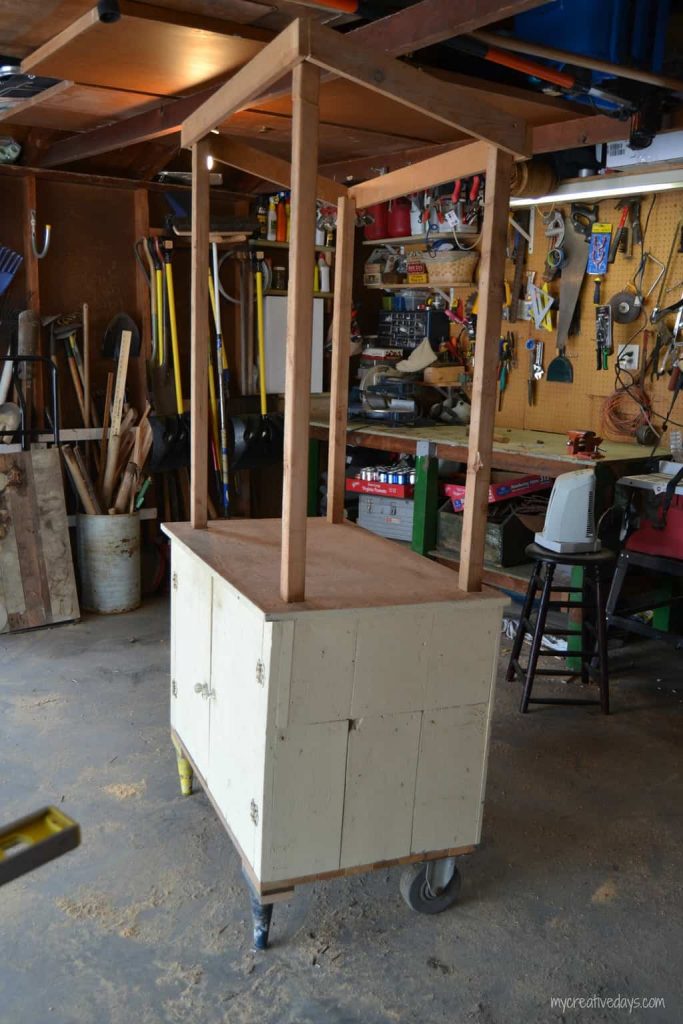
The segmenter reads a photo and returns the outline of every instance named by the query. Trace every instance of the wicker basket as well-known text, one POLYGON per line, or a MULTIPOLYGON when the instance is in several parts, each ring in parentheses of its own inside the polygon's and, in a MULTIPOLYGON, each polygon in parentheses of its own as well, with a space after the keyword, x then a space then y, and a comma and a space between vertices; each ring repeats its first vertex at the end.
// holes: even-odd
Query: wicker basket
POLYGON ((479 252, 456 250, 441 250, 429 256, 426 261, 430 285, 445 286, 453 284, 467 284, 472 282, 479 257, 479 252))

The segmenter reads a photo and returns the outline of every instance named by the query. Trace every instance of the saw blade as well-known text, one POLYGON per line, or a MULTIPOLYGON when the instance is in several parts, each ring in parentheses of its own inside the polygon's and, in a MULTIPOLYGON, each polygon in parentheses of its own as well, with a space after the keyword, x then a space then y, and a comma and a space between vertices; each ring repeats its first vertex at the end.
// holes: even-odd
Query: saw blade
POLYGON ((615 322, 626 324, 635 321, 638 317, 642 309, 642 300, 638 294, 632 291, 625 290, 617 293, 608 301, 612 311, 612 317, 615 322))

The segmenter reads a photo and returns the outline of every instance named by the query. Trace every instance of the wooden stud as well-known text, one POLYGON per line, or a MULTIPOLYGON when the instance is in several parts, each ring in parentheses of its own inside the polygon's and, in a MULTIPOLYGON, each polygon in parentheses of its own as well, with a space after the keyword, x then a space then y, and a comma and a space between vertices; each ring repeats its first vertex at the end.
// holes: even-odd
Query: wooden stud
POLYGON ((334 30, 315 24, 310 29, 311 48, 310 59, 317 65, 465 133, 492 143, 516 156, 531 156, 531 151, 526 122, 473 95, 471 89, 437 79, 392 57, 387 56, 346 39, 334 30))
POLYGON ((503 296, 508 210, 512 161, 509 155, 491 146, 486 168, 486 196, 483 220, 478 292, 479 296, 474 364, 465 502, 464 507, 459 579, 459 589, 469 592, 481 590, 495 414, 496 408, 498 344, 503 296))
POLYGON ((299 63, 307 51, 308 21, 297 20, 293 22, 258 53, 241 69, 212 95, 201 107, 183 122, 181 132, 181 143, 184 148, 194 145, 238 110, 246 106, 269 87, 283 77, 299 63))
POLYGON ((455 147, 447 151, 419 162, 370 179, 350 188, 349 193, 354 197, 359 208, 365 208, 371 205, 415 192, 419 192, 447 181, 468 177, 483 170, 487 162, 489 146, 481 141, 455 147))
POLYGON ((315 189, 318 156, 319 86, 319 70, 305 61, 293 69, 292 187, 290 245, 290 277, 287 318, 283 499, 280 592, 284 602, 304 601, 305 592, 308 439, 310 399, 315 223, 316 216, 315 189))
POLYGON ((208 519, 207 500, 208 476, 208 336, 209 213, 210 207, 208 156, 209 144, 206 138, 192 146, 192 216, 191 269, 191 472, 190 517, 194 529, 206 529, 208 519))
POLYGON ((83 382, 84 404, 84 425, 87 429, 91 424, 91 388, 90 343, 90 326, 89 305, 83 302, 82 311, 83 357, 83 382))
MULTIPOLYGON (((36 178, 34 174, 30 173, 23 179, 23 250, 25 255, 24 266, 27 307, 40 315, 39 263, 32 250, 30 220, 30 211, 37 208, 37 197, 36 178)), ((44 370, 42 366, 36 366, 33 371, 33 401, 37 415, 37 421, 45 427, 46 423, 44 416, 45 400, 44 370)), ((39 349, 36 354, 42 354, 42 331, 39 337, 39 349)))
MULTIPOLYGON (((237 139, 213 135, 210 140, 211 154, 215 160, 289 189, 291 185, 291 164, 285 160, 243 143, 237 139)), ((347 193, 347 187, 323 176, 317 176, 316 197, 336 206, 340 197, 347 193)))
POLYGON ((351 316, 352 310, 353 269, 355 233, 356 205, 353 196, 340 198, 338 207, 332 336, 331 395, 330 406, 330 437, 328 464, 327 520, 331 523, 343 522, 344 514, 346 441, 348 401, 351 316))

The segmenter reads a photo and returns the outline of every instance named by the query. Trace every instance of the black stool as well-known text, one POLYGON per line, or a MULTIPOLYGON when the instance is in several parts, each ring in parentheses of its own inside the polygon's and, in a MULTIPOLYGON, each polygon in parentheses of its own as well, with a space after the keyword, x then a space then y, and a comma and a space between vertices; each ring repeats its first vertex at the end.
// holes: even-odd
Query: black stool
MULTIPOLYGON (((608 581, 615 554, 607 549, 594 553, 560 554, 532 543, 526 549, 526 555, 534 564, 510 658, 506 678, 508 682, 517 678, 525 682, 519 710, 526 714, 529 703, 589 705, 599 703, 604 714, 609 714, 606 608, 608 581), (581 651, 570 651, 557 657, 581 657, 581 682, 586 684, 596 676, 600 691, 600 700, 561 698, 533 698, 531 694, 535 675, 567 676, 566 669, 537 669, 548 610, 552 609, 582 609, 581 640, 581 651), (557 565, 580 566, 583 570, 583 583, 581 588, 565 585, 553 586, 553 578, 557 565), (533 635, 527 667, 520 665, 519 658, 526 633, 533 635), (541 595, 535 623, 530 620, 534 601, 541 586, 541 595), (570 596, 564 600, 552 600, 553 592, 566 592, 570 596), (570 601, 571 594, 581 594, 581 601, 570 601), (597 673, 592 666, 597 659, 597 673)), ((577 629, 552 629, 553 635, 569 637, 577 636, 577 629)))

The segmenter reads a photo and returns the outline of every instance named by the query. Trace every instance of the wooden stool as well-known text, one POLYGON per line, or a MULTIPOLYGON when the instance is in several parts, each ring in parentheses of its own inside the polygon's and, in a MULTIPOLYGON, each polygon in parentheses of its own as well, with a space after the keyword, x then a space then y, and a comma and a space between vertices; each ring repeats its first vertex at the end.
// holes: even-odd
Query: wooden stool
POLYGON ((605 549, 595 553, 560 554, 532 543, 526 549, 527 558, 535 561, 511 654, 506 677, 507 682, 517 678, 525 682, 519 710, 526 714, 529 703, 589 705, 599 703, 604 714, 609 714, 606 608, 609 571, 615 559, 614 553, 605 549), (550 697, 535 699, 531 696, 535 675, 567 676, 567 669, 536 669, 544 635, 547 614, 550 609, 581 609, 583 613, 580 633, 575 629, 552 629, 552 635, 568 637, 581 635, 581 649, 556 656, 569 658, 576 657, 581 659, 581 682, 585 684, 597 677, 600 693, 599 700, 550 697), (581 588, 569 585, 552 586, 557 565, 577 566, 583 569, 583 580, 581 588), (527 667, 520 665, 519 658, 526 633, 533 635, 527 667), (540 587, 541 595, 535 623, 531 619, 533 604, 540 587), (552 600, 553 592, 564 592, 569 596, 564 600, 552 600), (571 601, 571 594, 581 594, 581 601, 571 601), (597 659, 597 673, 592 666, 597 659))

